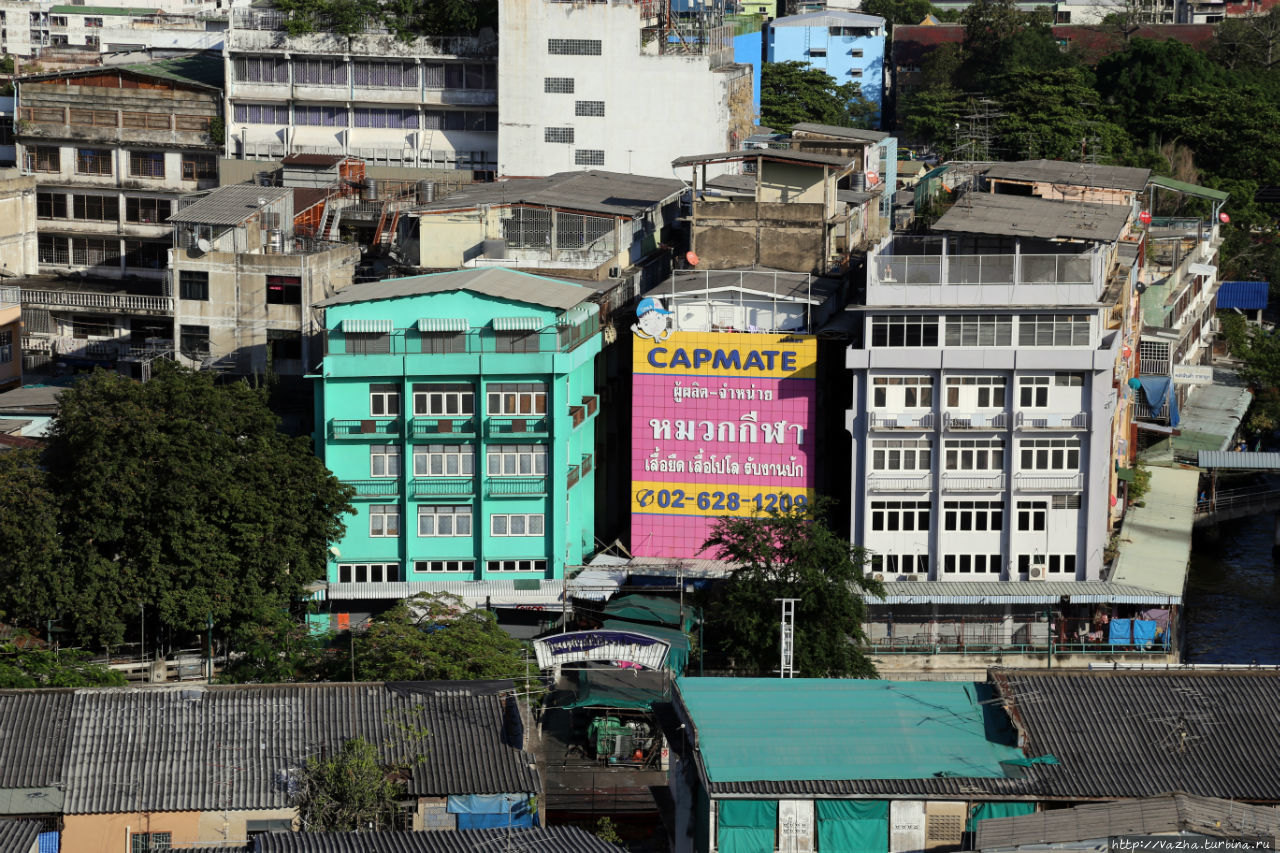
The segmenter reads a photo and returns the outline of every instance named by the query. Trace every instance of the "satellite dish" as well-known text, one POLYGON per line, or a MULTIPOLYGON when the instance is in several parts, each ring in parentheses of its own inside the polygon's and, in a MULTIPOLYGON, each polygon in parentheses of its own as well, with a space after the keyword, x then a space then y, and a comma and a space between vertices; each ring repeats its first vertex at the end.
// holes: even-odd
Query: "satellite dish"
POLYGON ((212 245, 210 241, 206 238, 199 238, 196 243, 196 248, 201 254, 205 254, 211 251, 212 245))

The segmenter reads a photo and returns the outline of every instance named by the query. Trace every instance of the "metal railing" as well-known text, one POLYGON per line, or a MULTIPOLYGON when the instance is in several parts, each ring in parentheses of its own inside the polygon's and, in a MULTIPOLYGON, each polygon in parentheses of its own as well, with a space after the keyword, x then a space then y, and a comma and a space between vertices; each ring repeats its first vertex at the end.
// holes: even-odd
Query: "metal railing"
POLYGON ((1170 372, 1170 363, 1169 359, 1145 358, 1140 358, 1140 365, 1139 369, 1140 375, 1168 376, 1170 372))
POLYGON ((888 414, 873 413, 869 414, 870 426, 877 429, 934 429, 935 415, 931 412, 919 414, 904 413, 888 414))
POLYGON ((904 474, 896 472, 885 472, 873 471, 868 475, 867 482, 869 491, 931 491, 933 479, 931 473, 927 472, 916 474, 904 474))
POLYGON ((418 478, 413 479, 410 484, 410 490, 412 498, 456 497, 470 497, 474 492, 474 478, 469 476, 461 477, 440 477, 418 478))
POLYGON ((881 254, 876 257, 872 272, 875 282, 884 284, 937 286, 942 285, 1039 285, 1090 284, 1093 279, 1093 255, 1040 254, 956 255, 903 255, 881 254))
POLYGON ((437 438, 443 436, 474 436, 477 431, 477 420, 474 416, 420 418, 416 417, 411 420, 411 439, 422 439, 437 438))
POLYGON ((486 493, 492 497, 509 497, 542 496, 547 494, 547 477, 490 477, 486 479, 486 493))
POLYGON ((402 424, 400 418, 372 418, 363 420, 331 419, 330 424, 330 437, 334 439, 371 439, 391 437, 397 437, 401 435, 402 424))
POLYGON ((491 437, 547 437, 550 433, 550 419, 545 417, 535 418, 488 418, 486 433, 491 437))
POLYGON ((1039 492, 1070 491, 1082 491, 1085 476, 1079 472, 1050 473, 1042 472, 1019 472, 1014 475, 1015 488, 1020 491, 1039 492))
POLYGON ((1084 429, 1088 427, 1088 415, 1085 411, 1072 414, 1062 413, 1042 413, 1032 414, 1020 411, 1017 415, 1016 423, 1019 428, 1046 429, 1084 429))
POLYGON ((964 643, 928 642, 912 638, 887 638, 872 642, 869 650, 872 654, 895 655, 976 654, 994 654, 1055 655, 1070 654, 1093 655, 1138 654, 1153 655, 1167 655, 1172 653, 1170 646, 1162 642, 1145 645, 1112 645, 1106 642, 1088 643, 1024 643, 984 642, 980 640, 964 643))
POLYGON ((97 308, 115 311, 138 311, 172 313, 174 309, 174 301, 172 297, 160 296, 146 296, 110 293, 99 293, 79 291, 41 290, 22 289, 21 293, 22 303, 29 305, 64 307, 97 308))
POLYGON ((365 480, 342 480, 344 484, 355 489, 355 499, 366 499, 396 497, 400 494, 400 477, 388 477, 384 478, 365 480))
POLYGON ((1006 475, 1002 472, 983 472, 967 471, 963 472, 944 471, 941 476, 943 489, 947 491, 1004 491, 1006 482, 1006 475))
POLYGON ((987 413, 958 414, 949 412, 944 413, 943 418, 944 429, 959 429, 963 430, 974 429, 1003 429, 1007 427, 1009 420, 1006 411, 987 413))

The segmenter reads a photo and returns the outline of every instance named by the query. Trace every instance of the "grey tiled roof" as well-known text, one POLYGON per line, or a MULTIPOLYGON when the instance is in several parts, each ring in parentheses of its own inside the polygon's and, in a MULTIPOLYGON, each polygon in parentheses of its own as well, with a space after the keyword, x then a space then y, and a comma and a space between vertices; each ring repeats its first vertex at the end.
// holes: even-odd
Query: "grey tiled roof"
POLYGON ((1049 200, 1031 197, 969 191, 964 194, 933 226, 934 230, 1053 239, 1062 238, 1106 242, 1118 240, 1126 225, 1130 211, 1127 206, 1049 200))
MULTIPOLYGON (((23 707, 23 723, 0 740, 0 773, 17 764, 24 770, 11 785, 58 783, 66 792, 65 813, 74 814, 147 810, 259 809, 288 807, 288 775, 302 767, 309 756, 333 751, 357 735, 378 747, 385 761, 414 763, 408 793, 426 796, 473 793, 532 793, 540 790, 530 755, 503 742, 503 690, 510 690, 510 682, 441 682, 437 683, 199 686, 0 692, 0 706, 23 707), (32 738, 44 740, 43 760, 32 746, 32 738), (431 734, 423 740, 414 740, 409 733, 422 728, 431 734)), ((0 720, 11 718, 0 709, 0 720)))
POLYGON ((678 157, 673 162, 673 167, 696 165, 705 163, 751 161, 761 158, 771 160, 841 168, 849 167, 853 162, 853 157, 790 149, 758 148, 726 152, 678 157))
POLYGON ((558 173, 545 178, 524 178, 468 185, 444 199, 422 206, 421 211, 436 211, 471 209, 481 204, 498 205, 526 204, 569 209, 609 215, 636 216, 658 206, 668 199, 683 192, 685 187, 684 182, 671 178, 658 178, 595 170, 558 173))
POLYGON ((1149 169, 1057 161, 1040 159, 995 164, 986 171, 987 178, 1018 181, 1059 183, 1068 185, 1118 189, 1139 192, 1145 189, 1151 173, 1149 169))
POLYGON ((347 833, 270 833, 257 837, 258 853, 500 853, 505 850, 530 851, 534 850, 558 853, 621 853, 621 849, 576 826, 546 827, 452 831, 347 833))
POLYGON ((170 222, 215 225, 237 225, 268 204, 292 192, 290 188, 274 187, 262 187, 250 184, 237 184, 218 188, 168 217, 170 222))
POLYGON ((1280 802, 1280 728, 1276 724, 1276 709, 1280 707, 1280 672, 1256 670, 1232 671, 1175 670, 1163 671, 1054 672, 996 670, 992 675, 1023 738, 1028 756, 1054 755, 1060 764, 1033 766, 1029 780, 1046 795, 1092 798, 1153 796, 1174 790, 1199 795, 1275 803, 1280 802))
POLYGON ((566 310, 584 301, 595 294, 595 289, 570 282, 499 267, 470 269, 393 279, 349 287, 319 304, 321 307, 415 296, 449 291, 468 290, 499 298, 566 310))
POLYGON ((791 132, 793 136, 798 132, 802 135, 807 134, 813 134, 869 142, 878 142, 887 138, 890 134, 886 132, 856 128, 842 127, 809 122, 802 122, 793 125, 791 132))
POLYGON ((36 821, 0 821, 0 853, 29 853, 36 841, 41 829, 41 824, 36 821))

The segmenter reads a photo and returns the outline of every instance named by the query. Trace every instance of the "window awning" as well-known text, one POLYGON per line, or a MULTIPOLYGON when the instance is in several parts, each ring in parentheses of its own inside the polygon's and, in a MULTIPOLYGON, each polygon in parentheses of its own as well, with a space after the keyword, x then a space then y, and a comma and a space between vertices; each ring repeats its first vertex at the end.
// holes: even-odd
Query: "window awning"
POLYGON ((387 334, 393 332, 393 321, 388 319, 343 319, 341 323, 341 331, 345 333, 362 333, 387 334))
POLYGON ((493 319, 493 330, 498 331, 537 331, 542 328, 543 323, 540 317, 533 316, 524 316, 520 317, 499 317, 493 319))
POLYGON ((1221 191, 1184 182, 1161 176, 1152 175, 1148 184, 1188 195, 1209 199, 1215 201, 1224 202, 1229 198, 1228 193, 1221 191))
POLYGON ((566 326, 574 326, 586 321, 595 313, 596 307, 589 303, 583 303, 571 308, 562 315, 557 325, 566 326))
POLYGON ((469 321, 465 318, 422 318, 417 321, 417 327, 420 332, 467 332, 469 328, 469 321))
POLYGON ((1216 274, 1217 270, 1216 266, 1198 263, 1193 263, 1188 265, 1188 270, 1192 275, 1205 276, 1212 276, 1216 274))

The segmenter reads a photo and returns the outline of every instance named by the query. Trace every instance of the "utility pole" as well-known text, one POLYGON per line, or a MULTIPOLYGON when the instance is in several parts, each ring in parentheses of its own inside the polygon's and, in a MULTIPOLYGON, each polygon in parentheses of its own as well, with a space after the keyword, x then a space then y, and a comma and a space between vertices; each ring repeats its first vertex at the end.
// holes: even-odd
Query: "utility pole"
POLYGON ((781 603, 780 646, 780 678, 794 678, 794 638, 795 604, 799 599, 795 598, 780 598, 774 600, 781 603))

